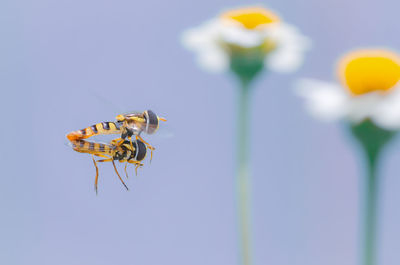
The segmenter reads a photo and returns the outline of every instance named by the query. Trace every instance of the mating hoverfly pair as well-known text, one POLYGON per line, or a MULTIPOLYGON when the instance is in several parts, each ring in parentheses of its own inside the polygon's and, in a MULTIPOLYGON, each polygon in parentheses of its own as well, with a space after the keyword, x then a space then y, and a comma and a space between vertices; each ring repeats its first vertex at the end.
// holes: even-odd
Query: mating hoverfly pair
POLYGON ((159 121, 166 121, 166 119, 159 117, 151 110, 147 110, 141 113, 136 112, 118 115, 115 122, 102 122, 80 130, 71 132, 66 135, 73 149, 78 152, 91 154, 96 169, 95 186, 96 194, 98 183, 98 171, 97 162, 112 162, 115 171, 121 182, 128 191, 128 188, 122 179, 115 165, 115 160, 125 164, 125 173, 127 178, 127 164, 134 164, 136 173, 138 168, 144 164, 140 163, 145 159, 148 148, 151 152, 151 160, 154 148, 141 137, 141 133, 153 134, 159 129, 159 121), (113 139, 107 144, 84 140, 97 135, 108 135, 110 134, 120 134, 120 138, 113 139), (95 161, 95 156, 103 158, 95 161))

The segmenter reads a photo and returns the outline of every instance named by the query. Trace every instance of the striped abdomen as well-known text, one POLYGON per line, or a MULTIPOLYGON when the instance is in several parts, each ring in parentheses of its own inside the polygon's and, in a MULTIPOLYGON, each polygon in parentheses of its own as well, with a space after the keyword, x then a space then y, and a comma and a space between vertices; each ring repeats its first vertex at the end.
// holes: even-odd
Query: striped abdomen
POLYGON ((83 140, 73 140, 75 141, 71 141, 72 147, 75 151, 83 153, 87 153, 97 155, 108 155, 112 156, 114 152, 114 146, 106 144, 100 143, 96 143, 83 140))
POLYGON ((113 134, 120 134, 120 123, 110 122, 101 122, 103 123, 98 123, 89 127, 85 128, 81 130, 70 132, 66 137, 71 141, 83 139, 87 139, 88 138, 96 135, 113 134))

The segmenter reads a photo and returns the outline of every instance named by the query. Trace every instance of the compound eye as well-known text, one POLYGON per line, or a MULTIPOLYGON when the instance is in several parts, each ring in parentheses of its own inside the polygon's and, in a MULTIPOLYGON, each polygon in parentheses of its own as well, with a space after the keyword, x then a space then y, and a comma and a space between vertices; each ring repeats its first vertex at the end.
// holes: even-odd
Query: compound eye
POLYGON ((159 122, 158 120, 158 116, 152 111, 150 110, 148 110, 144 113, 146 114, 145 117, 147 118, 147 122, 146 133, 151 134, 155 133, 157 131, 159 122))
POLYGON ((141 141, 140 140, 136 140, 135 142, 136 152, 136 159, 137 161, 141 161, 146 157, 147 149, 146 145, 141 141))

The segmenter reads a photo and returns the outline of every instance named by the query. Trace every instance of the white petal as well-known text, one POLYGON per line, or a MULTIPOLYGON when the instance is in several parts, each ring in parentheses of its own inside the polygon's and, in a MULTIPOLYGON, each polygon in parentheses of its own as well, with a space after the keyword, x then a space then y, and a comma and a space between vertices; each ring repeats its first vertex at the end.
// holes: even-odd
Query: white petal
POLYGON ((196 52, 197 60, 201 68, 213 72, 218 72, 223 71, 227 69, 229 65, 229 60, 228 56, 225 51, 221 48, 219 44, 221 28, 221 24, 219 20, 211 20, 196 28, 185 31, 182 35, 182 44, 188 49, 196 52))
POLYGON ((334 83, 330 83, 312 79, 302 79, 297 82, 295 87, 298 94, 306 99, 306 107, 312 115, 323 120, 327 121, 331 121, 339 119, 345 116, 347 112, 347 107, 348 99, 342 88, 334 83))
POLYGON ((380 95, 376 93, 370 93, 362 95, 354 96, 349 95, 348 108, 347 118, 353 123, 359 123, 368 118, 370 118, 375 111, 380 101, 382 100, 380 95))
POLYGON ((263 33, 255 30, 248 30, 235 24, 236 25, 230 25, 226 24, 225 26, 221 28, 221 36, 222 40, 228 43, 237 45, 246 48, 256 47, 260 45, 264 42, 264 38, 263 33))
POLYGON ((205 39, 204 38, 202 32, 197 29, 192 29, 184 31, 181 37, 181 42, 185 48, 186 48, 190 50, 195 50, 199 48, 203 44, 204 44, 205 39))
POLYGON ((295 71, 301 66, 304 60, 304 52, 292 49, 284 49, 280 48, 269 55, 265 59, 265 64, 267 68, 273 71, 286 73, 295 71))
POLYGON ((283 23, 278 24, 269 28, 264 31, 265 36, 274 40, 277 44, 277 49, 267 56, 265 60, 266 66, 270 69, 274 71, 281 72, 292 72, 298 69, 302 64, 304 60, 305 52, 309 49, 311 45, 311 41, 306 37, 299 33, 299 31, 294 26, 283 23))
POLYGON ((191 50, 195 50, 202 49, 204 45, 208 45, 207 46, 215 44, 218 39, 220 28, 219 21, 211 20, 195 28, 184 31, 181 37, 181 42, 187 49, 191 50))
POLYGON ((209 50, 202 50, 202 51, 198 56, 197 60, 199 64, 200 67, 207 71, 214 72, 221 72, 229 68, 229 58, 225 51, 221 49, 215 48, 214 49, 210 48, 209 50))
POLYGON ((400 86, 394 89, 390 93, 384 94, 380 92, 373 92, 356 96, 351 95, 347 90, 338 85, 309 79, 302 79, 296 83, 296 88, 299 95, 305 97, 307 101, 306 105, 312 115, 325 120, 333 120, 343 118, 355 124, 359 123, 369 118, 373 120, 378 125, 384 128, 394 130, 400 129, 400 86))
POLYGON ((265 33, 268 36, 278 41, 279 44, 284 45, 290 45, 296 47, 300 49, 309 49, 311 45, 311 40, 307 37, 301 34, 299 30, 294 26, 286 23, 280 23, 275 25, 271 25, 271 27, 266 28, 265 33))
POLYGON ((389 93, 385 95, 382 95, 382 98, 378 105, 374 111, 371 115, 371 119, 378 125, 384 128, 389 129, 400 129, 400 87, 396 87, 389 93))

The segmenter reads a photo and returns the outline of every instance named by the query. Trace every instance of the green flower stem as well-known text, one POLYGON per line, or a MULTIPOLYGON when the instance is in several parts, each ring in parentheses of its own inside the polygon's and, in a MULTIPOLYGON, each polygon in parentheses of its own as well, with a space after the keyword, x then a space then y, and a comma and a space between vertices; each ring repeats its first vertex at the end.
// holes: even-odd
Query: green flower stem
POLYGON ((367 120, 357 125, 352 125, 351 130, 353 134, 360 143, 366 158, 366 172, 365 187, 363 199, 364 203, 363 208, 363 228, 362 261, 362 265, 376 265, 377 241, 378 230, 379 200, 379 185, 378 168, 381 155, 383 149, 396 133, 395 131, 386 130, 377 126, 371 120, 367 120))
POLYGON ((250 143, 249 139, 250 101, 250 96, 249 81, 242 80, 240 90, 237 119, 237 172, 237 195, 239 219, 240 239, 240 243, 242 264, 247 265, 252 265, 251 244, 251 217, 250 202, 251 186, 249 162, 249 149, 250 143))
POLYGON ((252 265, 251 240, 251 181, 249 161, 250 154, 249 150, 250 144, 249 133, 250 109, 251 83, 263 69, 264 65, 263 61, 265 57, 256 49, 251 51, 247 50, 244 53, 238 52, 231 55, 230 69, 236 76, 240 82, 240 92, 238 98, 237 129, 237 153, 236 192, 238 208, 240 248, 241 264, 248 265, 252 265))
POLYGON ((379 182, 377 178, 377 169, 379 158, 379 154, 367 154, 367 177, 365 185, 364 204, 364 230, 363 263, 361 264, 368 265, 372 265, 376 264, 376 242, 377 226, 378 200, 379 182))

